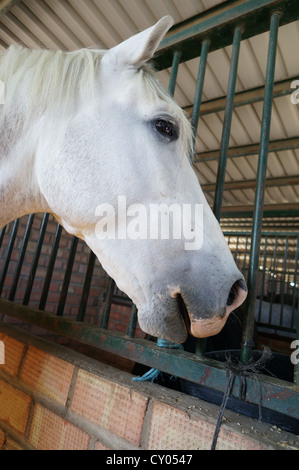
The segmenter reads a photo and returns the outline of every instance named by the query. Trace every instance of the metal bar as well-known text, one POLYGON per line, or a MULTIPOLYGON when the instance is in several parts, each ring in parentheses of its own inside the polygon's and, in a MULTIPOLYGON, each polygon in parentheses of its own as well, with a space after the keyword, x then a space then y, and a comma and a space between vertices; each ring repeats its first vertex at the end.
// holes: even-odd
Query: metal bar
MULTIPOLYGON (((298 262, 299 242, 299 237, 298 235, 297 239, 295 257, 294 276, 293 282, 294 284, 292 299, 292 324, 294 324, 294 316, 296 313, 296 293, 297 273, 298 262)), ((298 308, 299 306, 299 300, 298 302, 298 308)))
MULTIPOLYGON (((260 146, 259 142, 254 144, 234 147, 229 148, 227 152, 227 158, 237 158, 247 156, 258 155, 259 153, 260 146)), ((269 142, 269 153, 287 150, 293 150, 299 148, 299 140, 298 136, 293 138, 289 138, 277 140, 269 142)), ((211 161, 215 161, 219 159, 219 155, 220 149, 202 152, 195 154, 195 159, 194 163, 206 162, 211 161)))
POLYGON ((16 219, 14 222, 10 239, 2 271, 0 281, 0 296, 1 294, 3 289, 6 276, 11 257, 16 237, 19 225, 20 219, 16 219))
POLYGON ((94 269, 96 258, 95 254, 91 251, 90 254, 84 283, 83 288, 80 304, 77 317, 77 321, 84 321, 88 298, 94 269))
MULTIPOLYGON (((294 383, 299 386, 299 361, 297 360, 294 365, 294 383)), ((296 334, 297 346, 298 348, 299 336, 299 300, 298 298, 298 302, 297 319, 297 327, 296 334)), ((298 354, 297 357, 298 359, 298 354)))
POLYGON ((239 235, 237 235, 237 236, 236 245, 235 247, 234 260, 236 262, 238 254, 239 237, 239 235))
POLYGON ((79 239, 77 237, 73 236, 69 255, 67 263, 66 268, 64 279, 61 292, 59 301, 56 313, 57 316, 62 316, 64 311, 68 290, 72 272, 75 257, 78 243, 79 239))
MULTIPOLYGON (((266 181, 266 188, 273 187, 279 187, 291 185, 299 185, 299 175, 297 176, 291 176, 272 178, 268 178, 266 181)), ((240 190, 245 189, 252 189, 256 187, 256 180, 243 180, 241 181, 233 181, 224 183, 224 191, 240 190)), ((210 183, 206 184, 202 184, 201 187, 204 192, 210 192, 215 191, 216 187, 215 183, 210 183)))
MULTIPOLYGON (((234 104, 234 108, 240 107, 260 102, 264 100, 264 86, 254 88, 239 92, 235 94, 234 104)), ((205 101, 201 103, 200 115, 203 116, 210 114, 217 113, 225 110, 226 96, 205 101)), ((273 99, 292 94, 295 91, 290 86, 293 81, 299 79, 296 75, 295 77, 286 79, 286 80, 279 81, 274 84, 273 95, 273 99)), ((183 107, 184 111, 192 115, 193 105, 183 107)))
POLYGON ((255 198, 252 233, 250 259, 248 277, 248 289, 246 318, 244 330, 241 357, 242 362, 246 362, 250 359, 253 346, 255 302, 256 273, 257 273, 259 258, 259 247, 261 238, 265 185, 267 165, 272 106, 274 78, 276 57, 277 42, 280 14, 275 12, 271 15, 267 65, 266 74, 265 93, 261 132, 260 147, 257 175, 256 191, 255 198))
POLYGON ((264 295, 265 274, 266 263, 267 251, 267 237, 265 237, 264 247, 263 260, 262 283, 261 281, 260 299, 259 308, 258 318, 259 322, 261 319, 261 314, 262 306, 264 295))
POLYGON ((32 290, 36 272, 43 244, 45 234, 49 218, 49 214, 45 213, 42 221, 39 236, 37 243, 33 261, 30 272, 25 292, 23 301, 23 305, 28 305, 30 298, 32 290))
MULTIPOLYGON (((298 203, 288 203, 284 204, 274 204, 264 205, 264 211, 263 215, 264 219, 270 217, 268 218, 279 217, 298 217, 299 212, 298 203)), ((256 206, 250 206, 247 205, 243 206, 223 206, 222 211, 221 217, 230 218, 238 218, 251 217, 253 216, 254 208, 256 206)))
POLYGON ((175 89, 176 85, 178 70, 180 62, 181 54, 181 52, 180 51, 176 51, 173 56, 173 60, 172 64, 171 73, 168 91, 171 96, 174 96, 175 89))
POLYGON ((280 300, 281 304, 280 315, 280 319, 279 324, 282 325, 283 315, 284 304, 284 300, 285 294, 284 296, 285 286, 286 270, 287 264, 288 244, 288 237, 286 237, 285 244, 284 256, 283 261, 283 270, 281 278, 280 289, 280 300))
POLYGON ((13 301, 15 296, 16 291, 20 275, 23 264, 26 251, 34 219, 34 214, 30 214, 28 219, 27 224, 20 251, 16 269, 13 281, 9 295, 9 300, 13 301))
POLYGON ((5 234, 6 230, 6 225, 0 232, 0 250, 1 248, 5 234))
POLYGON ((53 273, 55 263, 58 249, 62 231, 62 226, 58 223, 57 227, 52 248, 51 252, 48 266, 46 274, 42 291, 41 300, 40 298, 39 308, 40 310, 44 310, 47 300, 50 285, 53 273))
POLYGON ((273 257, 271 261, 271 265, 270 269, 272 272, 273 276, 271 282, 271 295, 270 300, 269 319, 269 323, 273 322, 272 321, 272 314, 273 300, 273 296, 274 294, 274 299, 275 301, 276 285, 276 272, 277 252, 277 243, 278 239, 276 236, 275 241, 275 243, 273 257), (273 261, 273 266, 272 264, 273 261))
POLYGON ((248 241, 249 237, 247 236, 246 235, 246 240, 245 244, 244 255, 242 269, 243 276, 245 274, 246 264, 247 253, 248 245, 248 241))
MULTIPOLYGON (((224 363, 207 358, 203 359, 193 354, 183 351, 157 347, 156 343, 141 339, 124 337, 118 333, 97 328, 93 325, 74 321, 17 304, 0 298, 0 309, 4 314, 30 323, 78 341, 121 356, 148 366, 156 368, 170 374, 219 391, 225 391, 227 386, 227 370, 224 363)), ((247 377, 247 385, 246 400, 258 404, 261 386, 262 396, 267 398, 263 401, 263 406, 269 409, 284 413, 299 420, 299 410, 298 406, 299 392, 298 386, 272 377, 268 377, 261 374, 258 381, 251 377, 247 377)), ((239 397, 239 382, 237 378, 232 395, 239 397)))
POLYGON ((155 60, 160 70, 168 68, 171 66, 174 49, 182 51, 181 63, 197 57, 199 48, 203 40, 207 38, 211 40, 210 52, 220 49, 232 44, 232 32, 238 25, 243 24, 244 28, 243 40, 268 31, 269 27, 269 18, 272 12, 282 10, 281 26, 297 20, 299 17, 299 4, 297 0, 231 0, 222 3, 198 15, 172 27, 160 45, 156 55, 155 60))
MULTIPOLYGON (((193 131, 193 150, 194 150, 200 113, 200 109, 202 100, 203 87, 204 83, 206 67, 210 41, 206 39, 203 42, 201 48, 201 52, 198 72, 195 95, 192 114, 191 123, 193 131)), ((194 160, 194 151, 192 155, 192 163, 194 160)))
POLYGON ((112 301, 115 285, 115 281, 111 278, 110 278, 107 291, 104 308, 103 314, 100 325, 102 329, 107 329, 108 325, 111 307, 112 301))
POLYGON ((218 221, 220 220, 223 196, 224 183, 227 158, 227 153, 229 145, 230 133, 233 109, 234 105, 234 98, 236 81, 240 46, 242 31, 242 27, 237 27, 234 32, 230 72, 228 84, 227 98, 225 111, 224 122, 222 133, 220 152, 215 195, 213 211, 215 216, 218 221))
POLYGON ((278 325, 274 325, 267 323, 257 321, 256 324, 257 327, 267 328, 271 330, 280 331, 287 333, 292 333, 292 334, 296 332, 296 328, 286 327, 278 325))
MULTIPOLYGON (((268 237, 280 237, 282 238, 287 237, 291 237, 295 238, 299 237, 299 232, 279 231, 264 231, 264 229, 261 233, 261 236, 268 237)), ((244 230, 238 231, 232 231, 224 230, 223 232, 225 236, 242 236, 244 237, 249 236, 253 233, 249 231, 242 231, 244 230)))
POLYGON ((137 317, 137 308, 135 304, 132 305, 130 322, 129 324, 127 333, 128 337, 129 337, 133 338, 135 334, 137 323, 138 318, 137 317))

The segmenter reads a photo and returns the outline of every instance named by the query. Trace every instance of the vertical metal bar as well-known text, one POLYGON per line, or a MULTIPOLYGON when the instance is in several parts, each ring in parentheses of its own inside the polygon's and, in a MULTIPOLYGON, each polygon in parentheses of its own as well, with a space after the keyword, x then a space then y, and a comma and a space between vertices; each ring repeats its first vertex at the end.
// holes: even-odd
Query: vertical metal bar
POLYGON ((130 321, 128 328, 127 335, 130 337, 134 337, 137 323, 137 308, 135 304, 132 305, 130 321))
POLYGON ((26 228, 21 247, 19 255, 19 257, 16 270, 11 288, 9 295, 9 300, 12 301, 14 300, 17 287, 21 271, 23 264, 26 251, 34 219, 34 214, 30 214, 28 219, 26 228))
MULTIPOLYGON (((192 151, 190 157, 192 165, 194 162, 194 156, 198 125, 200 113, 200 109, 202 100, 203 88, 204 83, 208 52, 209 50, 210 41, 207 39, 203 41, 201 47, 201 51, 198 72, 196 84, 195 94, 192 113, 191 124, 193 132, 192 143, 192 151)), ((206 340, 202 339, 198 339, 196 343, 196 353, 198 356, 203 357, 205 352, 206 346, 206 340)))
POLYGON ((240 46, 242 31, 242 29, 239 25, 234 31, 233 42, 233 46, 230 71, 224 119, 221 142, 219 161, 217 176, 215 196, 213 212, 218 221, 220 220, 224 187, 225 174, 230 135, 232 116, 234 105, 235 88, 236 82, 240 46))
POLYGON ((279 325, 282 326, 283 316, 284 301, 285 295, 284 291, 285 291, 286 271, 287 267, 287 263, 288 243, 288 237, 286 237, 283 264, 283 271, 280 286, 280 301, 281 305, 280 312, 280 316, 279 325))
POLYGON ((193 131, 193 143, 192 162, 193 164, 194 156, 194 151, 196 138, 199 119, 200 113, 200 108, 202 100, 203 87, 204 83, 206 67, 210 42, 208 39, 203 41, 201 48, 200 60, 197 79, 196 86, 195 96, 194 101, 192 114, 191 123, 193 131))
POLYGON ((299 237, 297 237, 296 248, 295 258, 294 273, 294 277, 293 282, 294 284, 292 298, 292 325, 294 325, 294 317, 296 313, 297 313, 295 309, 296 301, 296 294, 297 290, 296 286, 297 282, 297 270, 298 262, 299 242, 299 237))
MULTIPOLYGON (((298 385, 299 387, 299 361, 296 361, 294 365, 294 383, 298 385)), ((299 298, 298 300, 297 317, 297 321, 296 338, 298 342, 299 340, 299 298)))
POLYGON ((263 261, 262 282, 261 280, 260 298, 259 309, 258 317, 258 321, 261 321, 261 316, 262 306, 264 295, 265 274, 266 266, 267 247, 267 236, 265 236, 264 246, 263 261))
POLYGON ((79 239, 77 237, 73 236, 69 255, 66 268, 64 279, 61 292, 59 301, 56 313, 57 316, 62 316, 64 311, 68 290, 72 272, 75 257, 78 243, 79 239))
POLYGON ((246 261, 248 245, 248 238, 250 237, 246 236, 245 246, 244 253, 243 263, 242 268, 242 272, 245 278, 246 261))
POLYGON ((266 75, 264 101, 260 143, 255 199, 253 219, 252 236, 248 280, 248 287, 247 308, 241 355, 241 361, 246 362, 250 359, 253 346, 254 325, 255 305, 256 275, 258 267, 259 257, 259 248, 261 236, 263 212, 264 197, 266 177, 267 160, 269 145, 273 92, 277 42, 280 14, 275 12, 271 16, 266 75))
POLYGON ((174 53, 172 65, 171 72, 170 80, 168 90, 170 95, 173 96, 174 96, 175 89, 176 85, 178 70, 182 53, 179 51, 177 51, 174 53))
POLYGON ((0 250, 1 248, 5 234, 6 230, 6 226, 1 230, 0 235, 0 250))
POLYGON ((272 322, 272 318, 273 300, 275 304, 276 284, 276 278, 277 274, 276 274, 277 250, 277 245, 278 239, 279 238, 275 237, 275 241, 273 257, 273 265, 272 263, 273 270, 273 274, 271 282, 271 294, 270 299, 269 318, 269 324, 273 323, 272 322))
POLYGON ((236 239, 236 243, 234 256, 234 260, 236 263, 238 255, 239 239, 239 235, 237 235, 236 239))
POLYGON ((20 219, 16 219, 14 222, 10 239, 5 259, 1 275, 0 282, 0 296, 1 294, 3 289, 6 276, 11 257, 16 237, 19 225, 20 219))
POLYGON ((84 321, 84 318, 86 310, 89 293, 95 264, 96 258, 95 254, 91 251, 89 257, 88 265, 87 267, 84 284, 81 299, 77 317, 77 321, 84 321))
POLYGON ((103 315, 101 321, 100 327, 106 329, 107 329, 108 325, 110 312, 111 308, 112 300, 113 295, 115 286, 115 281, 111 278, 110 278, 107 291, 104 308, 103 315))
POLYGON ((62 226, 58 223, 51 252, 48 266, 46 274, 42 291, 41 300, 40 298, 39 308, 40 310, 44 310, 46 304, 53 272, 57 254, 58 249, 62 231, 62 226))
POLYGON ((27 285, 23 301, 23 305, 28 305, 30 298, 33 285, 38 264, 41 251, 43 245, 44 237, 46 231, 47 225, 49 218, 49 214, 45 213, 43 217, 42 223, 41 225, 40 232, 32 265, 31 268, 27 285))

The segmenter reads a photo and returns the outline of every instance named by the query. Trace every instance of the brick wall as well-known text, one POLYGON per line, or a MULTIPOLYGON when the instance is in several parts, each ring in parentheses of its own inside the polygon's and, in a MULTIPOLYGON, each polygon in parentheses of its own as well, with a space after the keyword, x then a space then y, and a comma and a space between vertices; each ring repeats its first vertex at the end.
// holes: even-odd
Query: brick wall
MULTIPOLYGON (((211 405, 189 396, 149 383, 140 383, 132 382, 132 376, 61 346, 44 340, 5 324, 0 324, 0 339, 5 345, 5 364, 0 366, 0 449, 7 450, 26 449, 61 450, 71 449, 110 450, 135 450, 142 449, 159 450, 180 449, 184 450, 209 449, 212 439, 219 410, 217 406, 211 405)), ((220 433, 217 449, 272 449, 279 448, 290 449, 299 446, 299 442, 295 443, 295 437, 263 423, 258 423, 227 410, 220 433)))
MULTIPOLYGON (((83 241, 79 240, 77 248, 63 316, 76 320, 79 308, 90 251, 83 241)), ((63 228, 61 236, 52 278, 49 288, 45 311, 55 314, 59 300, 67 262, 72 241, 72 237, 63 228)), ((100 263, 96 259, 84 322, 91 324, 99 325, 104 307, 104 300, 108 286, 109 278, 100 263)), ((47 227, 30 298, 29 307, 38 308, 46 272, 57 227, 57 223, 54 218, 50 216, 47 227)), ((22 267, 14 301, 22 303, 27 285, 30 271, 35 253, 43 216, 42 214, 36 214, 34 220, 22 267)), ((21 218, 1 296, 8 300, 10 293, 28 220, 28 216, 21 218)), ((131 307, 113 304, 111 311, 108 329, 126 333, 129 322, 131 307)), ((13 222, 7 226, 4 238, 0 250, 0 278, 13 228, 13 222)), ((56 338, 51 334, 26 324, 7 318, 6 321, 16 324, 36 334, 61 341, 61 338, 56 338)), ((138 327, 135 336, 144 337, 143 333, 138 327)))

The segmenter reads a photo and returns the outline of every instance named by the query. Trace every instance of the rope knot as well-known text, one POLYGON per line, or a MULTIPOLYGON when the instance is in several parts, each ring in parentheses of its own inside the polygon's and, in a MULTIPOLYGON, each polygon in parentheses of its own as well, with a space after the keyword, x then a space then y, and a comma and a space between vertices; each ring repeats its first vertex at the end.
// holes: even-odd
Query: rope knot
POLYGON ((265 347, 260 357, 255 361, 252 359, 246 363, 238 362, 237 360, 233 360, 231 356, 226 356, 226 361, 225 365, 227 370, 226 375, 228 378, 228 382, 226 390, 224 394, 216 426, 212 443, 211 450, 215 450, 218 436, 221 424, 229 396, 230 397, 236 377, 238 377, 240 382, 239 395, 239 399, 245 400, 246 396, 246 379, 250 377, 256 380, 259 385, 259 422, 262 418, 262 391, 258 376, 261 370, 265 369, 265 365, 271 357, 273 352, 267 347, 265 347))
POLYGON ((258 381, 258 375, 265 367, 267 362, 271 358, 272 354, 271 350, 267 347, 265 347, 260 357, 255 361, 251 357, 251 360, 246 363, 243 363, 233 359, 230 354, 228 357, 226 354, 226 361, 225 365, 227 369, 226 375, 229 379, 232 375, 234 380, 236 376, 239 377, 240 383, 239 397, 241 400, 245 400, 246 394, 246 378, 251 377, 258 381))

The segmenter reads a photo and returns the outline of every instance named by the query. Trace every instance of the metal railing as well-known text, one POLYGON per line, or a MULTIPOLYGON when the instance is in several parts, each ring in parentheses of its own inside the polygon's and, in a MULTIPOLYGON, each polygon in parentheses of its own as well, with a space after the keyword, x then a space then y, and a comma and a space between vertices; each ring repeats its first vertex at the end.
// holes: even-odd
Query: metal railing
MULTIPOLYGON (((280 238, 274 234, 262 233, 263 210, 274 81, 275 60, 279 25, 286 24, 299 18, 299 4, 295 1, 264 1, 251 0, 231 2, 214 10, 214 15, 199 18, 191 24, 180 28, 175 27, 163 42, 155 60, 161 69, 172 66, 169 88, 170 93, 174 93, 179 64, 192 58, 200 56, 199 68, 193 110, 191 118, 195 136, 198 125, 207 58, 210 51, 232 44, 233 48, 218 169, 214 209, 215 216, 221 221, 224 182, 235 91, 240 41, 270 29, 262 124, 256 185, 256 194, 252 222, 252 230, 246 234, 228 234, 231 247, 234 236, 235 240, 234 254, 237 262, 241 261, 246 272, 249 289, 246 317, 241 350, 241 359, 244 363, 250 359, 254 345, 254 323, 256 316, 262 327, 266 323, 256 298, 264 303, 270 294, 276 299, 278 282, 280 287, 279 294, 283 301, 280 305, 284 308, 285 300, 291 298, 292 318, 291 331, 295 333, 296 296, 297 296, 298 234, 280 234, 280 238), (282 235, 285 242, 282 266, 278 270, 277 261, 278 246, 282 235), (294 237, 297 237, 294 259, 288 259, 288 250, 294 237), (260 276, 264 282, 259 284, 260 276)), ((136 308, 132 306, 131 320, 125 335, 107 329, 112 302, 115 297, 114 281, 110 281, 100 325, 90 325, 84 321, 87 303, 95 261, 94 255, 90 253, 81 295, 81 299, 76 320, 64 317, 64 309, 78 242, 73 238, 57 307, 56 314, 46 313, 47 296, 52 276, 62 228, 58 225, 52 246, 38 307, 34 309, 28 306, 49 217, 45 213, 42 223, 22 304, 14 302, 16 292, 34 215, 30 216, 20 250, 16 269, 8 300, 0 298, 0 313, 20 319, 54 332, 127 358, 212 389, 224 392, 227 384, 226 369, 223 363, 206 357, 201 354, 192 354, 184 351, 161 349, 154 342, 134 337, 137 321, 136 308)), ((267 400, 264 406, 271 410, 283 413, 293 418, 299 419, 298 400, 299 396, 298 381, 298 365, 295 365, 294 383, 261 375, 258 383, 254 378, 248 376, 246 400, 258 404, 261 389, 267 400)), ((19 225, 18 219, 14 224, 0 275, 0 295, 3 288, 19 225)), ((279 324, 275 325, 275 330, 283 329, 284 309, 280 311, 279 324)), ((237 379, 231 395, 237 397, 239 393, 239 383, 237 379)), ((0 247, 5 235, 5 228, 0 232, 0 247)), ((270 316, 273 317, 273 301, 270 316)))
MULTIPOLYGON (((297 274, 298 268, 299 244, 299 232, 290 232, 268 231, 261 234, 261 240, 259 248, 259 263, 257 275, 256 292, 255 321, 260 331, 282 334, 285 332, 290 338, 296 338, 299 291, 299 279, 297 274)), ((235 231, 233 232, 224 232, 236 263, 247 279, 248 274, 248 267, 250 258, 251 232, 235 231)))

